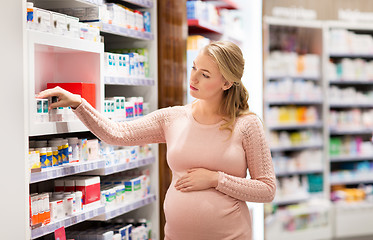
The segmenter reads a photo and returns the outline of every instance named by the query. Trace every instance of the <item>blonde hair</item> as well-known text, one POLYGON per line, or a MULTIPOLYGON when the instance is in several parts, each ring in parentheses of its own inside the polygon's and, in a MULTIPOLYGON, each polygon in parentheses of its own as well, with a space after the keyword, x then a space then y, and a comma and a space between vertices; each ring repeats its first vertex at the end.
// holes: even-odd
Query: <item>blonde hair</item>
POLYGON ((226 81, 232 83, 231 87, 223 92, 223 99, 219 109, 219 113, 227 117, 226 123, 222 124, 220 128, 222 130, 226 129, 232 131, 233 124, 235 123, 237 117, 249 114, 255 114, 250 112, 248 103, 249 95, 247 89, 243 85, 241 79, 243 75, 245 61, 241 49, 234 43, 227 41, 216 41, 210 43, 202 49, 203 52, 213 58, 217 64, 220 72, 226 81))

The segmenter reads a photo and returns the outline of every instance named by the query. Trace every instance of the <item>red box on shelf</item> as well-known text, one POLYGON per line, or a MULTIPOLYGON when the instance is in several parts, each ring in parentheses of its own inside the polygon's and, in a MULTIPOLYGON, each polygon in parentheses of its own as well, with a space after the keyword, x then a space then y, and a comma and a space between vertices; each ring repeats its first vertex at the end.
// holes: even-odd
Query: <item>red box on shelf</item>
POLYGON ((96 97, 95 92, 96 94, 95 88, 95 84, 93 83, 86 83, 80 82, 78 83, 47 83, 47 87, 48 89, 53 88, 58 86, 66 90, 75 94, 78 94, 88 102, 95 108, 96 108, 96 97))
POLYGON ((100 187, 100 177, 96 176, 94 177, 85 177, 79 178, 75 180, 76 190, 77 191, 81 191, 83 196, 82 195, 82 199, 84 207, 88 207, 86 206, 91 205, 99 204, 100 202, 100 194, 101 196, 100 187))

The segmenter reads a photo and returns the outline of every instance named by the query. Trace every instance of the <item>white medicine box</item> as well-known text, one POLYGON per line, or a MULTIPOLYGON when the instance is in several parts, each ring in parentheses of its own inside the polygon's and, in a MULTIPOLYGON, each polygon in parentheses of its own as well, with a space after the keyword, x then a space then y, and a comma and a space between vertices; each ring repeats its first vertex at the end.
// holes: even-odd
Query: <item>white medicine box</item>
POLYGON ((66 17, 66 26, 67 28, 66 35, 72 38, 74 38, 78 39, 79 37, 80 30, 79 27, 79 19, 75 17, 67 16, 66 17))
POLYGON ((36 30, 44 32, 51 32, 51 12, 43 9, 35 9, 37 10, 33 13, 35 14, 34 18, 35 26, 36 30))
POLYGON ((52 12, 50 15, 51 17, 51 28, 53 33, 59 35, 65 35, 67 30, 66 15, 52 12))

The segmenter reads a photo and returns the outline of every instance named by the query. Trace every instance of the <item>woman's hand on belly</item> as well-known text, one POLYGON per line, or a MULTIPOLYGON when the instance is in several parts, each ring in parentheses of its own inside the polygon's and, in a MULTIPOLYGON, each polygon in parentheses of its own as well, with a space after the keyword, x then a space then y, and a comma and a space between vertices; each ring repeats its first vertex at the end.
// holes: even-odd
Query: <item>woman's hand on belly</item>
POLYGON ((218 176, 219 176, 218 172, 207 170, 209 169, 201 168, 195 168, 193 169, 189 169, 186 174, 179 178, 175 184, 175 188, 180 191, 183 192, 198 191, 207 189, 211 188, 215 188, 218 184, 218 176))

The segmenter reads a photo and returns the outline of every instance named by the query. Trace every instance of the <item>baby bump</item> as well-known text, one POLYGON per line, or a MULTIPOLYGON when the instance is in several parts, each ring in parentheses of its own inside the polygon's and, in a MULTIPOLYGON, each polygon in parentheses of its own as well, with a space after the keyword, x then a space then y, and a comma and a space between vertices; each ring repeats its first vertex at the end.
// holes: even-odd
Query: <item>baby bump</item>
MULTIPOLYGON (((201 191, 185 192, 181 192, 175 189, 173 185, 171 185, 166 195, 164 206, 166 221, 168 230, 176 232, 186 234, 191 231, 196 233, 200 232, 212 231, 219 235, 229 234, 228 232, 232 230, 235 231, 238 227, 241 230, 250 228, 249 223, 243 218, 241 209, 246 206, 243 202, 233 198, 214 189, 209 189, 201 191)), ((250 214, 244 209, 243 209, 245 213, 250 214)))

